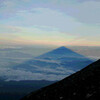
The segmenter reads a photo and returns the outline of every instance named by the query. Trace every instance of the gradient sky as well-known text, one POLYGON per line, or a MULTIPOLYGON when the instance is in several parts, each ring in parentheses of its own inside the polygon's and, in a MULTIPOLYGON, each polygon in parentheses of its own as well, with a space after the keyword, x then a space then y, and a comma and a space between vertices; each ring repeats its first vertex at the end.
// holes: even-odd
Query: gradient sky
POLYGON ((100 0, 0 0, 0 45, 7 45, 11 44, 18 45, 16 44, 29 45, 59 45, 57 46, 65 45, 69 45, 88 46, 100 46, 100 0))

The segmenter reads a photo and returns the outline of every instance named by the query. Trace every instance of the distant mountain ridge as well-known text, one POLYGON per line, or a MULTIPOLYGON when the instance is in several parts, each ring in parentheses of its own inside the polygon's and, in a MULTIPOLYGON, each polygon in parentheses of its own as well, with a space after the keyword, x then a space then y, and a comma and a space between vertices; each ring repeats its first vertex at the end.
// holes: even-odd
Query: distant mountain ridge
POLYGON ((91 64, 85 68, 78 72, 60 81, 49 86, 43 88, 35 92, 33 92, 21 99, 22 100, 100 100, 100 60, 97 61, 91 64))
POLYGON ((43 87, 51 84, 55 82, 51 81, 41 80, 28 80, 14 81, 5 81, 0 78, 0 100, 18 100, 22 98, 24 96, 33 91, 35 91, 43 87))

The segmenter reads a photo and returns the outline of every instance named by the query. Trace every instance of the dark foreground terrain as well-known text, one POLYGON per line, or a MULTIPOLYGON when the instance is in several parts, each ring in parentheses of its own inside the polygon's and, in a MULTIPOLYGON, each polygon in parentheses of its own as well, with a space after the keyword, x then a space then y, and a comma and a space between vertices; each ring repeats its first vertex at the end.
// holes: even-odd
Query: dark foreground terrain
POLYGON ((85 68, 78 72, 58 82, 57 82, 54 84, 41 89, 35 92, 33 92, 21 99, 22 100, 100 100, 100 60, 97 61, 91 64, 85 68))

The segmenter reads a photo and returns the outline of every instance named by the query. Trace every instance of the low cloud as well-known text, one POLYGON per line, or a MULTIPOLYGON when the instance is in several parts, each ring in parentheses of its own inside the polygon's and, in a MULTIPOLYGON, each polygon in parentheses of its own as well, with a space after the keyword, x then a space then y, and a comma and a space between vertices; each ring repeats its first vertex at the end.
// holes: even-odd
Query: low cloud
POLYGON ((2 78, 6 78, 6 81, 14 80, 18 81, 23 80, 49 80, 53 81, 54 80, 58 80, 62 79, 68 75, 59 75, 51 74, 47 74, 43 73, 45 74, 41 73, 33 73, 29 71, 20 70, 16 70, 9 68, 0 68, 0 75, 2 78))

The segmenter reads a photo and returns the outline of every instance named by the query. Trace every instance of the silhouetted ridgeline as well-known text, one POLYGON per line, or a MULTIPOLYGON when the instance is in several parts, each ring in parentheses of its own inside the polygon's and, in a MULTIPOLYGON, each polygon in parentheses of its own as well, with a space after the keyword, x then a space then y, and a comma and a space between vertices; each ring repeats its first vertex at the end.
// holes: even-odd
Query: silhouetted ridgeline
POLYGON ((100 100, 100 60, 97 61, 91 64, 85 68, 78 72, 60 81, 56 83, 41 89, 26 96, 22 99, 20 100, 100 100))

